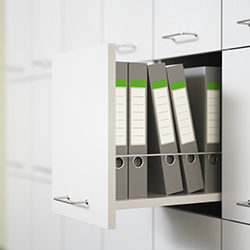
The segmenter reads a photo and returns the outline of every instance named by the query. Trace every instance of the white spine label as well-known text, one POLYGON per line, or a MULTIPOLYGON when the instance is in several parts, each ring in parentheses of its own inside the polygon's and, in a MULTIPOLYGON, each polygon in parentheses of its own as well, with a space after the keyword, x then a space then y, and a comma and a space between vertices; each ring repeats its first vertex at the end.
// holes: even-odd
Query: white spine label
POLYGON ((182 89, 177 89, 172 91, 174 99, 174 104, 176 112, 178 128, 182 146, 183 145, 195 141, 194 131, 192 121, 190 109, 188 101, 187 93, 186 88, 180 88, 182 89))
POLYGON ((220 90, 207 90, 207 143, 220 143, 220 90))
POLYGON ((156 113, 158 124, 158 129, 160 136, 160 141, 161 145, 172 143, 175 141, 174 134, 173 126, 173 122, 171 113, 170 100, 168 91, 167 87, 163 87, 161 88, 153 89, 154 98, 155 102, 156 113))
POLYGON ((137 88, 131 87, 130 90, 131 110, 130 109, 131 119, 131 125, 130 129, 131 133, 131 145, 145 145, 146 143, 146 88, 137 88))
POLYGON ((116 145, 119 146, 123 146, 127 145, 127 87, 116 87, 116 145))

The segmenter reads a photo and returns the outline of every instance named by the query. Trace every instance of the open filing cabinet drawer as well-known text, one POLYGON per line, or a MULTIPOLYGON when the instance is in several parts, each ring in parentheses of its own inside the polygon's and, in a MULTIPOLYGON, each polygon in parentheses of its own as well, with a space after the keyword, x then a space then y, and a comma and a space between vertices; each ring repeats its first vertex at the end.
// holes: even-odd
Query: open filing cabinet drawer
POLYGON ((115 210, 123 209, 197 203, 220 201, 222 196, 219 192, 213 193, 196 192, 192 194, 180 193, 176 195, 162 196, 148 193, 148 198, 116 200, 116 175, 115 114, 115 84, 116 72, 115 45, 109 44, 86 49, 70 52, 56 56, 53 61, 53 140, 52 152, 53 178, 53 211, 59 214, 70 217, 98 226, 109 229, 115 228, 115 210))

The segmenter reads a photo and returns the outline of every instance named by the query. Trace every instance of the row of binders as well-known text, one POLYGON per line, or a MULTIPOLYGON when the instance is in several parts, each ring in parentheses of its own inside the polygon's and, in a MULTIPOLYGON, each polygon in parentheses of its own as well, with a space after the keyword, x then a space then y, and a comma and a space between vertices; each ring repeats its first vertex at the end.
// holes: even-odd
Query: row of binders
POLYGON ((221 188, 221 142, 221 115, 221 69, 217 67, 201 67, 184 69, 182 64, 165 66, 165 63, 149 65, 142 63, 136 63, 116 62, 116 69, 116 190, 116 199, 122 199, 147 197, 149 193, 157 194, 166 196, 182 192, 191 193, 198 191, 211 192, 219 192, 221 188))

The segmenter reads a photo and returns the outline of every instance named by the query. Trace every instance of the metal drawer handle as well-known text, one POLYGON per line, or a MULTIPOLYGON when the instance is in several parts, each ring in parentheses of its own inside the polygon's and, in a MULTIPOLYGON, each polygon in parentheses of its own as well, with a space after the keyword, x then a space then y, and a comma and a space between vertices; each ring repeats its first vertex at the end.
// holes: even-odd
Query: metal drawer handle
POLYGON ((19 65, 7 65, 6 67, 6 71, 12 73, 16 74, 20 74, 24 72, 25 70, 25 68, 23 66, 19 65))
POLYGON ((50 69, 52 66, 52 62, 49 60, 36 60, 32 62, 33 67, 34 66, 39 67, 43 69, 50 69))
POLYGON ((238 24, 248 25, 250 28, 250 19, 245 20, 237 21, 237 25, 238 24))
POLYGON ((116 51, 119 53, 128 53, 135 52, 136 50, 136 46, 131 44, 119 44, 117 45, 116 46, 116 51))
POLYGON ((162 36, 163 39, 172 39, 175 43, 176 41, 175 37, 177 36, 188 35, 196 37, 198 37, 198 34, 197 33, 183 32, 179 32, 181 33, 177 33, 165 36, 162 36))
POLYGON ((242 206, 250 208, 250 200, 249 200, 245 202, 239 202, 235 203, 239 206, 242 206))
POLYGON ((71 201, 69 195, 62 197, 58 197, 52 198, 56 201, 66 203, 72 205, 85 204, 87 206, 89 205, 89 201, 87 199, 84 201, 71 201))

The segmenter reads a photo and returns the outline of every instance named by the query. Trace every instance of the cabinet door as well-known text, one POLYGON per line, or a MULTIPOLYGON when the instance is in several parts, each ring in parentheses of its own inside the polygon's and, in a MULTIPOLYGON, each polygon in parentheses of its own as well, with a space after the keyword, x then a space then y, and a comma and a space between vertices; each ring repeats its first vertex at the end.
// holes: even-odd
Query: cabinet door
POLYGON ((52 56, 61 52, 62 50, 61 46, 62 40, 62 27, 61 23, 62 19, 62 11, 61 0, 52 0, 54 1, 46 0, 32 0, 31 3, 30 13, 32 22, 31 23, 31 57, 32 73, 37 74, 46 73, 51 71, 52 56))
POLYGON ((67 250, 79 250, 88 249, 101 250, 103 249, 102 245, 103 239, 102 234, 102 230, 101 228, 75 220, 69 218, 65 218, 64 227, 64 249, 67 250))
POLYGON ((227 221, 222 220, 222 250, 226 250, 245 249, 249 249, 249 240, 250 230, 250 226, 238 223, 227 221))
POLYGON ((16 77, 30 74, 29 73, 30 43, 29 41, 30 21, 29 9, 30 5, 30 0, 9 0, 5 2, 5 29, 6 59, 6 63, 7 77, 16 77))
POLYGON ((6 226, 7 224, 6 237, 7 249, 10 250, 22 249, 29 250, 33 249, 31 246, 31 231, 30 208, 31 203, 30 196, 30 182, 29 180, 13 177, 11 175, 7 175, 6 182, 6 194, 5 192, 6 198, 6 226))
POLYGON ((101 36, 103 35, 102 22, 102 18, 101 20, 103 10, 101 0, 90 1, 74 0, 65 0, 63 5, 64 17, 64 21, 63 50, 69 51, 83 48, 101 44, 101 36))
POLYGON ((250 2, 247 0, 241 0, 237 1, 231 0, 223 0, 223 15, 222 13, 223 21, 223 36, 222 40, 223 44, 223 49, 225 49, 244 46, 249 46, 250 44, 250 34, 249 30, 250 18, 249 7, 250 9, 250 2))
POLYGON ((7 167, 12 171, 22 173, 29 173, 29 161, 30 139, 30 91, 30 87, 29 83, 22 83, 12 84, 10 83, 6 85, 6 126, 6 155, 7 167))
POLYGON ((109 43, 116 43, 116 57, 117 61, 141 61, 148 60, 152 59, 152 31, 153 16, 152 9, 152 0, 141 1, 139 0, 132 0, 126 1, 118 0, 104 0, 104 42, 109 43))
POLYGON ((31 162, 32 174, 39 177, 51 179, 51 170, 52 166, 51 157, 52 145, 51 147, 52 133, 52 117, 51 113, 52 109, 52 104, 51 95, 52 87, 51 78, 46 80, 36 81, 31 83, 30 89, 31 95, 31 139, 32 143, 31 152, 31 162))
POLYGON ((152 212, 152 208, 144 208, 142 209, 138 209, 120 210, 116 212, 116 230, 104 230, 104 250, 126 250, 128 249, 133 250, 141 249, 146 250, 152 250, 153 239, 152 230, 153 223, 152 212))
POLYGON ((169 249, 182 250, 212 250, 221 250, 221 219, 180 211, 169 208, 155 208, 155 223, 154 228, 155 246, 155 250, 169 249))
POLYGON ((31 195, 32 201, 31 206, 32 210, 31 214, 32 224, 31 226, 32 230, 32 250, 42 250, 46 249, 61 250, 62 248, 62 231, 61 216, 52 213, 51 208, 51 185, 47 183, 32 182, 32 197, 31 195))
POLYGON ((247 59, 250 55, 250 48, 243 49, 233 50, 223 52, 223 84, 222 101, 223 99, 222 122, 223 126, 222 131, 222 164, 222 214, 223 218, 239 221, 246 223, 250 223, 250 208, 235 205, 238 202, 246 202, 250 197, 250 185, 249 178, 250 170, 248 165, 249 157, 249 149, 250 133, 249 135, 250 119, 249 111, 250 101, 249 95, 250 89, 250 73, 247 59))
POLYGON ((184 0, 171 0, 167 1, 163 0, 155 0, 155 7, 154 16, 155 20, 154 25, 155 34, 154 35, 154 58, 156 59, 180 56, 190 54, 207 52, 221 49, 221 0, 203 0, 205 1, 193 0, 186 1, 184 0), (169 36, 166 38, 162 37, 169 36))

